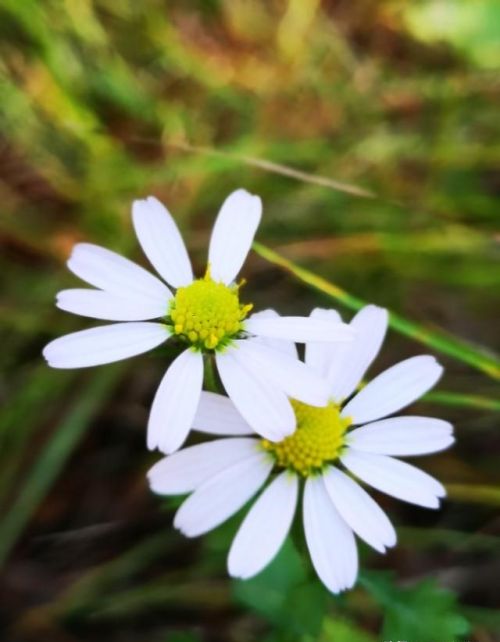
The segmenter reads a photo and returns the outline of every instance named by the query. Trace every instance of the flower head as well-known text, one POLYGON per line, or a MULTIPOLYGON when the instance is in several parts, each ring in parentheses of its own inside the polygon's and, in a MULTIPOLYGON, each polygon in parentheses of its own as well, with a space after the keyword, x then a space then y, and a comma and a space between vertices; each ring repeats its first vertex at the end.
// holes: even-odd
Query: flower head
POLYGON ((57 368, 80 368, 113 362, 151 350, 169 339, 174 339, 185 348, 166 371, 154 399, 148 425, 148 447, 170 453, 180 447, 188 435, 201 394, 205 355, 214 360, 224 387, 246 421, 259 433, 271 440, 280 440, 295 430, 295 416, 288 396, 312 405, 325 405, 328 398, 328 389, 320 377, 306 367, 279 341, 270 345, 269 338, 281 338, 292 341, 345 342, 352 338, 352 330, 337 320, 279 316, 272 312, 249 315, 253 304, 240 301, 240 287, 235 280, 246 258, 261 218, 261 199, 243 190, 236 190, 225 200, 214 225, 208 252, 208 266, 202 278, 195 278, 187 252, 176 224, 167 209, 154 197, 134 202, 132 215, 135 231, 146 256, 165 282, 129 260, 101 247, 85 243, 76 244, 68 263, 69 270, 96 289, 74 289, 58 292, 57 301, 58 308, 83 316, 121 322, 72 333, 53 341, 42 351, 50 366, 57 368))
POLYGON ((297 428, 293 434, 278 442, 262 440, 262 446, 275 460, 277 467, 288 469, 301 476, 307 477, 321 471, 326 464, 337 459, 342 449, 344 442, 344 434, 350 423, 349 419, 341 419, 339 406, 331 401, 326 407, 316 407, 292 400, 292 404, 297 422, 297 428))
MULTIPOLYGON (((152 490, 160 494, 192 493, 179 508, 173 524, 188 537, 200 535, 217 526, 237 511, 265 485, 263 490, 247 514, 232 543, 228 558, 228 570, 232 576, 246 579, 260 572, 276 555, 288 533, 296 511, 300 484, 304 484, 303 503, 303 524, 309 552, 318 576, 330 591, 337 593, 353 586, 359 570, 355 534, 381 553, 396 543, 396 533, 387 515, 361 486, 360 481, 406 502, 436 509, 446 492, 439 482, 423 471, 394 457, 436 452, 453 444, 452 425, 439 419, 413 416, 385 418, 416 400, 436 383, 442 372, 441 366, 430 356, 412 357, 388 369, 352 396, 380 347, 387 328, 387 311, 368 305, 350 323, 357 330, 356 338, 349 346, 321 346, 314 342, 306 344, 306 361, 328 384, 330 399, 325 407, 316 407, 292 399, 297 428, 293 434, 275 442, 251 436, 252 430, 228 398, 210 393, 203 393, 193 426, 212 434, 232 436, 187 448, 158 462, 148 474, 152 490)), ((314 310, 312 318, 339 319, 335 311, 314 310)))
POLYGON ((212 350, 220 349, 230 344, 232 340, 242 335, 244 327, 243 321, 253 306, 252 304, 241 304, 239 300, 239 288, 235 285, 231 287, 212 280, 209 268, 204 278, 195 281, 189 285, 178 289, 175 298, 170 302, 169 317, 174 333, 185 342, 201 350, 205 349, 212 350))

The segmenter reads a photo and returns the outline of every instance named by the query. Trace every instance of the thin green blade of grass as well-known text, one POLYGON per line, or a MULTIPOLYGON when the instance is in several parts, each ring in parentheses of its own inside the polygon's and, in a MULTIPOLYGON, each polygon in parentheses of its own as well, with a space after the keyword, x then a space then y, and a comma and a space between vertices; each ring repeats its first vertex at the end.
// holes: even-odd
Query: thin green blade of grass
POLYGON ((500 399, 487 398, 483 396, 458 393, 446 391, 435 391, 426 394, 422 400, 426 402, 456 407, 473 408, 481 409, 483 410, 500 411, 500 399))
POLYGON ((27 475, 25 482, 19 493, 17 500, 5 515, 0 524, 0 565, 4 562, 22 531, 58 476, 91 421, 120 378, 123 372, 123 364, 107 367, 96 373, 87 386, 80 391, 77 400, 61 422, 27 475))
POLYGON ((139 573, 141 573, 159 558, 166 553, 175 541, 167 537, 166 533, 162 531, 144 539, 134 547, 115 557, 110 561, 92 568, 84 573, 52 602, 42 606, 40 610, 46 614, 56 618, 69 615, 83 611, 92 604, 100 601, 103 595, 116 593, 124 584, 139 573))
MULTIPOLYGON (((101 590, 106 587, 91 584, 81 593, 74 594, 71 586, 69 601, 63 593, 55 601, 27 610, 18 623, 18 628, 27 629, 32 622, 44 622, 53 626, 55 622, 67 619, 72 621, 85 620, 91 615, 93 621, 104 621, 117 619, 124 620, 157 610, 163 613, 173 611, 180 608, 196 608, 208 611, 228 608, 231 604, 230 583, 224 579, 202 578, 185 579, 180 571, 170 571, 152 580, 138 582, 129 589, 119 585, 112 590, 101 590)), ((153 544, 158 548, 158 541, 153 544)))
POLYGON ((91 608, 93 621, 100 621, 133 618, 141 614, 157 609, 162 612, 183 608, 194 608, 205 611, 210 611, 230 608, 231 602, 230 583, 225 579, 201 578, 197 577, 191 580, 186 581, 180 572, 170 571, 150 581, 144 582, 133 588, 117 591, 100 595, 98 600, 86 604, 87 608, 91 608))
POLYGON ((6 496, 11 493, 15 483, 16 477, 24 462, 24 456, 28 451, 35 431, 49 415, 55 401, 73 384, 77 371, 61 372, 53 372, 53 376, 48 376, 47 366, 43 364, 31 372, 29 377, 24 381, 22 386, 13 397, 9 406, 0 416, 0 441, 2 457, 0 459, 0 507, 2 507, 6 496))
MULTIPOLYGON (((390 325, 395 331, 437 351, 469 365, 496 380, 500 380, 500 359, 493 355, 487 354, 484 349, 473 346, 462 340, 440 330, 431 330, 400 315, 390 311, 390 325)), ((291 274, 298 280, 310 287, 319 291, 349 308, 355 310, 361 309, 367 302, 350 294, 341 288, 322 277, 317 275, 309 270, 301 267, 264 245, 254 242, 253 249, 257 254, 270 263, 279 266, 291 274)))
POLYGON ((446 484, 449 499, 465 502, 484 504, 491 506, 500 506, 500 487, 486 485, 466 484, 453 484, 446 484))

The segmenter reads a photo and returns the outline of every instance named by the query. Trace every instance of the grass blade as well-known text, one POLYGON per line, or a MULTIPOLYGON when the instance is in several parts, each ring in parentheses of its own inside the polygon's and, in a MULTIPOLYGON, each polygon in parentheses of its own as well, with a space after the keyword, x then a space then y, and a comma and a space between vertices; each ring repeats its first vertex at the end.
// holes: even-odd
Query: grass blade
POLYGON ((20 534, 32 515, 46 495, 68 458, 72 453, 93 417, 118 381, 123 371, 123 364, 118 366, 106 367, 96 373, 88 385, 81 390, 76 401, 42 451, 28 475, 16 501, 5 515, 0 525, 0 565, 6 559, 20 534))
POLYGON ((449 499, 466 502, 484 504, 492 506, 500 506, 500 488, 498 487, 484 485, 456 484, 446 484, 449 499))
MULTIPOLYGON (((390 326, 397 332, 452 358, 467 364, 483 372, 492 378, 498 380, 500 379, 500 359, 493 355, 488 354, 481 348, 476 347, 441 330, 432 330, 390 311, 390 326)), ((252 247, 256 253, 267 261, 284 269, 293 275, 297 279, 309 286, 323 293, 351 309, 358 310, 368 303, 363 300, 350 294, 336 285, 308 270, 297 265, 273 250, 255 241, 252 247)))
POLYGON ((433 403, 457 407, 475 408, 485 410, 500 411, 500 400, 485 397, 477 395, 473 395, 446 391, 436 391, 428 393, 423 397, 422 401, 433 403))

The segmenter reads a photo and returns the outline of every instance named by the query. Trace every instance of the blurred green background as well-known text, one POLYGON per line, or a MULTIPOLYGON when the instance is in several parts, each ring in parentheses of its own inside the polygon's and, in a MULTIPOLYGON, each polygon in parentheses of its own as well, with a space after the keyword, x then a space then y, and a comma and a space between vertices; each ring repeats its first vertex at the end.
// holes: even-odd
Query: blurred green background
POLYGON ((500 232, 497 197, 500 191, 500 5, 494 0, 435 0, 407 3, 395 0, 192 0, 0 0, 0 278, 1 282, 0 559, 2 566, 0 617, 1 640, 201 642, 291 641, 358 642, 398 639, 410 642, 492 641, 498 628, 498 491, 499 361, 500 232), (416 462, 445 482, 451 495, 440 512, 428 511, 375 495, 398 525, 399 546, 383 558, 360 545, 365 570, 355 590, 337 599, 320 589, 290 544, 265 574, 248 583, 231 582, 225 575, 225 551, 238 519, 203 540, 185 541, 171 526, 174 504, 149 495, 144 473, 158 457, 144 449, 148 406, 167 362, 161 353, 84 371, 54 371, 45 367, 39 352, 52 337, 93 324, 54 309, 53 298, 58 289, 78 286, 63 264, 75 242, 82 240, 105 245, 143 262, 129 222, 132 199, 155 193, 176 215, 200 274, 211 223, 224 196, 240 186, 259 194, 264 200, 264 219, 257 239, 287 259, 323 277, 319 291, 261 255, 253 254, 246 264, 247 298, 262 306, 306 314, 313 305, 337 306, 348 319, 360 299, 386 306, 400 315, 371 374, 405 357, 430 350, 444 362, 447 371, 438 388, 415 409, 453 421, 458 443, 451 451, 416 462))

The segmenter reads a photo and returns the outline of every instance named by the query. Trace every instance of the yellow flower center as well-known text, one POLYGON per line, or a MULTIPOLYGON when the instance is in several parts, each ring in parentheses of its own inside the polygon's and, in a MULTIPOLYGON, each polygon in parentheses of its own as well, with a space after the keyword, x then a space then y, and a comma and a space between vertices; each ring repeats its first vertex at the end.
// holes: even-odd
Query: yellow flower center
POLYGON ((351 422, 349 418, 340 418, 340 407, 332 402, 325 407, 314 407, 291 399, 297 421, 297 427, 295 432, 281 441, 276 443, 266 440, 261 441, 263 448, 273 456, 277 466, 290 469, 305 477, 319 472, 327 463, 332 462, 340 455, 344 442, 344 435, 351 422))
POLYGON ((198 349, 220 349, 224 347, 243 330, 242 322, 252 308, 251 304, 245 305, 239 303, 239 286, 228 286, 221 282, 216 282, 211 279, 209 269, 204 278, 197 280, 187 286, 178 288, 175 296, 171 301, 169 315, 174 334, 198 349))

